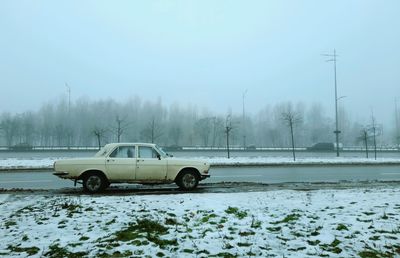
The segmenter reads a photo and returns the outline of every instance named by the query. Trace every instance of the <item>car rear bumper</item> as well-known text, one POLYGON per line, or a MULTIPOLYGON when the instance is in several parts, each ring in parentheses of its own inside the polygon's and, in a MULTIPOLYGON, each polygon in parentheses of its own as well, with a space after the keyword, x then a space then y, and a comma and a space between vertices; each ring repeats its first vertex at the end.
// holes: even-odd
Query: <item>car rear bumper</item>
POLYGON ((52 174, 61 178, 64 178, 70 174, 67 172, 55 172, 52 174))

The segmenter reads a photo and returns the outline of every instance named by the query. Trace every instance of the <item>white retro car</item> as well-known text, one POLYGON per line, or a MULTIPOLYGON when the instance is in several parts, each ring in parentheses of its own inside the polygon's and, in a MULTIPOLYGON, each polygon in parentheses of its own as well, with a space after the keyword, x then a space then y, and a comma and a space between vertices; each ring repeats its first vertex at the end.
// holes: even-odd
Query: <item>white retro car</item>
POLYGON ((93 193, 104 190, 112 183, 131 183, 150 184, 171 183, 175 182, 181 189, 188 190, 195 189, 200 181, 209 177, 209 171, 210 167, 209 163, 202 161, 174 158, 167 154, 155 144, 141 143, 113 143, 106 145, 92 157, 88 158, 59 160, 54 163, 54 175, 64 179, 70 179, 76 181, 82 181, 84 190, 93 193))

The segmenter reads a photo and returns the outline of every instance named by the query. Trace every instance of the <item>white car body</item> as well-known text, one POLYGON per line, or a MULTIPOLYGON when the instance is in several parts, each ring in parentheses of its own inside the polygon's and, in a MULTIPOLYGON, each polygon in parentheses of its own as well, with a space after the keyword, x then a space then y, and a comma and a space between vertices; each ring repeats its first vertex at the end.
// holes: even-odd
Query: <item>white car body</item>
POLYGON ((163 152, 161 148, 154 144, 144 143, 112 143, 104 146, 94 157, 86 158, 58 160, 54 164, 55 175, 63 179, 82 180, 84 184, 85 189, 94 192, 104 189, 111 183, 138 183, 145 184, 168 183, 176 182, 181 188, 190 189, 197 187, 197 182, 209 177, 210 165, 204 161, 174 158, 163 152), (87 189, 88 186, 85 187, 85 183, 89 174, 97 174, 101 177, 102 183, 101 189, 87 189), (194 185, 184 186, 182 180, 182 174, 192 174, 191 180, 195 180, 194 185))

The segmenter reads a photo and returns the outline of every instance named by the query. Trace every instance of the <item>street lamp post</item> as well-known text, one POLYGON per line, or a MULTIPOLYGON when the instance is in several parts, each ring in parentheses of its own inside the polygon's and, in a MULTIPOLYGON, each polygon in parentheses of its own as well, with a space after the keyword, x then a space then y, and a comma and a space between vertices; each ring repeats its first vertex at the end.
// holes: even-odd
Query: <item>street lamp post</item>
POLYGON ((243 110, 243 115, 242 120, 243 120, 242 124, 243 138, 243 148, 245 151, 246 147, 246 133, 245 116, 245 97, 247 93, 247 89, 243 92, 242 96, 243 110))
POLYGON ((338 119, 338 102, 339 98, 337 96, 337 85, 336 66, 336 60, 337 55, 336 54, 336 50, 334 49, 333 55, 331 54, 323 55, 325 56, 332 57, 332 59, 326 61, 329 62, 333 62, 334 64, 334 78, 335 96, 335 129, 334 133, 336 136, 336 154, 338 158, 340 156, 339 151, 339 134, 342 132, 339 130, 338 119))
POLYGON ((66 83, 65 82, 66 89, 67 87, 68 99, 68 119, 67 117, 68 123, 67 134, 68 140, 67 144, 68 149, 70 149, 71 143, 71 129, 70 125, 71 121, 71 90, 70 86, 66 83))
POLYGON ((395 114, 396 130, 396 141, 398 150, 400 150, 400 142, 399 125, 398 108, 397 104, 398 98, 395 98, 395 114))

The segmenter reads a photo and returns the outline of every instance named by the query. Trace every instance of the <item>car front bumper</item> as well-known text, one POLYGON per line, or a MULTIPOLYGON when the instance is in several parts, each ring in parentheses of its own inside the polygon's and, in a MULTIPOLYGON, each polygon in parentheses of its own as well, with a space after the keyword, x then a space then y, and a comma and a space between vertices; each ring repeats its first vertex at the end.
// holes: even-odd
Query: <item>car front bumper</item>
POLYGON ((201 175, 200 178, 200 180, 203 180, 207 178, 210 178, 210 175, 201 175))

